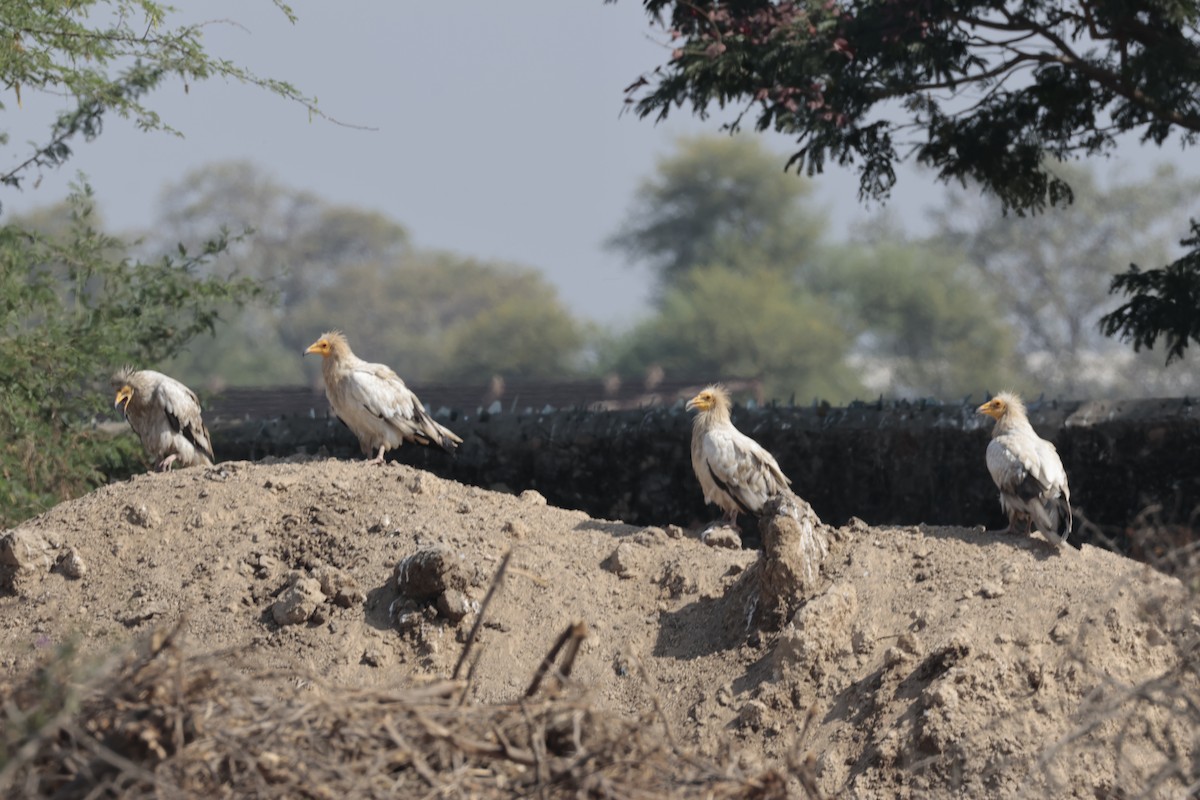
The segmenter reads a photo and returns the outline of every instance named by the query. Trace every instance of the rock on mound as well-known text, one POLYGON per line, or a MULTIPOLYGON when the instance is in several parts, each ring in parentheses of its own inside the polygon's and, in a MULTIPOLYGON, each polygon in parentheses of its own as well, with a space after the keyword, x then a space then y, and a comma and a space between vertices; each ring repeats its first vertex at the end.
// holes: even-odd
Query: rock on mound
POLYGON ((1181 584, 1104 550, 1056 551, 1040 540, 947 528, 872 528, 858 522, 828 533, 829 552, 820 576, 779 633, 756 633, 746 598, 756 553, 706 547, 698 537, 673 528, 638 528, 547 506, 534 491, 517 496, 470 488, 403 466, 315 460, 280 463, 231 463, 139 477, 60 506, 8 533, 0 547, 0 676, 18 685, 33 665, 69 643, 95 658, 122 649, 146 630, 184 618, 190 648, 203 654, 235 653, 239 669, 324 677, 321 683, 281 680, 273 689, 281 694, 411 686, 429 677, 449 678, 470 640, 468 699, 498 705, 520 699, 558 635, 581 620, 589 631, 568 678, 603 712, 634 719, 659 715, 680 747, 733 758, 746 774, 787 773, 792 790, 867 797, 1170 794, 1191 781, 1195 700, 1193 599, 1181 584), (437 597, 404 595, 396 565, 417 553, 454 574, 437 597), (510 549, 513 557, 481 619, 480 609, 498 565, 510 549))

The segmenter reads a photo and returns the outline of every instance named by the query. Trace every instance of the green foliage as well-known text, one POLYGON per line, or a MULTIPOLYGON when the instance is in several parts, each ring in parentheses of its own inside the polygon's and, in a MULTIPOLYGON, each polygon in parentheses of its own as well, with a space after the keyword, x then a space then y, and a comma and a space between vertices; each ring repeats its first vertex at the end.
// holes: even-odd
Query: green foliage
POLYGON ((1101 315, 1115 305, 1107 294, 1112 273, 1136 259, 1166 261, 1170 255, 1171 230, 1184 223, 1189 202, 1200 192, 1200 181, 1182 179, 1169 167, 1160 167, 1150 179, 1101 184, 1089 168, 1061 166, 1058 171, 1075 187, 1076 200, 1070 207, 1050 209, 1037 216, 1023 219, 1003 214, 998 200, 960 192, 951 197, 938 215, 938 239, 950 247, 961 247, 998 302, 995 308, 1009 320, 1018 335, 1018 351, 1027 358, 1029 374, 1040 390, 1074 397, 1103 394, 1119 383, 1146 384, 1152 378, 1141 369, 1144 359, 1125 358, 1119 369, 1115 343, 1105 338, 1100 325, 1101 315))
POLYGON ((851 399, 862 388, 845 364, 852 338, 840 313, 828 303, 800 289, 793 280, 771 269, 737 272, 721 267, 704 267, 691 270, 679 285, 666 293, 659 313, 616 342, 604 365, 623 374, 643 373, 655 365, 675 377, 691 377, 701 382, 718 378, 761 378, 768 396, 809 398, 818 397, 836 402, 851 399))
MULTIPOLYGON (((62 98, 67 109, 58 115, 44 141, 36 143, 0 175, 0 185, 19 186, 27 171, 61 166, 71 155, 71 141, 79 136, 88 141, 101 134, 106 113, 132 119, 139 129, 176 131, 146 103, 146 95, 169 77, 180 79, 184 85, 215 77, 257 86, 307 107, 311 114, 320 114, 314 103, 286 82, 262 77, 225 59, 214 58, 202 46, 203 29, 211 23, 176 25, 170 21, 177 9, 151 0, 74 0, 68 3, 0 0, 0 19, 4 19, 5 45, 0 51, 0 85, 11 89, 18 106, 23 96, 40 91, 62 98)), ((295 19, 289 7, 279 0, 273 2, 289 19, 295 19)))
POLYGON ((1186 255, 1166 267, 1143 272, 1132 264, 1127 272, 1114 277, 1111 288, 1131 299, 1102 319, 1106 335, 1119 335, 1132 342, 1135 349, 1153 348, 1161 335, 1164 341, 1168 362, 1182 357, 1190 340, 1200 343, 1200 234, 1200 224, 1193 220, 1191 224, 1192 235, 1180 243, 1191 250, 1186 255))
POLYGON ((930 396, 947 399, 1006 388, 1021 388, 1012 329, 996 313, 996 298, 974 275, 960 254, 942 251, 930 241, 913 243, 893 240, 869 246, 848 246, 836 255, 829 271, 832 293, 848 316, 857 319, 861 333, 856 360, 872 388, 903 396, 930 396))
MULTIPOLYGON (((1186 148, 1195 145, 1200 134, 1200 6, 1190 0, 1127 3, 1086 0, 1068 5, 1052 0, 968 0, 946 4, 921 0, 865 0, 731 3, 720 0, 645 0, 646 12, 663 26, 675 45, 668 61, 629 86, 629 100, 639 115, 663 118, 680 105, 703 117, 713 105, 742 107, 731 128, 750 115, 756 128, 794 136, 799 146, 787 164, 812 174, 832 162, 857 169, 861 197, 886 198, 896 181, 895 163, 910 155, 945 182, 977 185, 997 198, 1002 208, 1024 214, 1071 202, 1073 185, 1055 168, 1056 162, 1112 152, 1121 136, 1132 133, 1159 146, 1175 135, 1186 148)), ((1164 270, 1132 270, 1113 283, 1113 291, 1126 292, 1131 300, 1106 319, 1105 330, 1145 347, 1165 335, 1171 356, 1178 356, 1200 326, 1189 289, 1200 281, 1200 247, 1164 270)))
POLYGON ((609 240, 609 246, 626 254, 633 261, 647 261, 658 275, 660 294, 680 284, 694 268, 720 264, 735 269, 758 269, 767 264, 792 274, 818 241, 825 224, 824 216, 804 206, 811 187, 788 176, 778 165, 773 155, 754 138, 699 137, 680 139, 675 152, 659 160, 654 176, 643 181, 636 192, 634 203, 619 231, 609 240))
POLYGON ((337 327, 347 333, 356 352, 369 360, 386 363, 408 381, 473 380, 483 382, 498 372, 508 377, 561 377, 574 371, 582 347, 583 333, 562 306, 553 288, 534 270, 470 260, 446 253, 414 252, 393 263, 366 262, 338 270, 336 282, 288 314, 290 328, 303 332, 309 343, 323 331, 337 327))
POLYGON ((329 204, 314 194, 285 186, 251 162, 233 161, 209 165, 189 173, 162 191, 161 217, 154 225, 145 248, 151 252, 171 251, 177 242, 201 242, 206 232, 219 228, 252 231, 210 264, 212 271, 233 271, 257 279, 270 292, 266 302, 226 311, 227 324, 213 336, 199 339, 167 366, 182 380, 200 387, 296 385, 307 379, 300 353, 314 339, 312 320, 298 318, 296 311, 339 281, 343 272, 354 266, 388 264, 412 251, 406 228, 376 212, 329 204))
POLYGON ((474 261, 449 254, 414 249, 406 228, 378 212, 329 204, 313 194, 285 186, 250 163, 232 162, 198 169, 164 191, 163 216, 156 238, 159 242, 188 241, 217 225, 255 231, 253 235, 234 245, 211 266, 256 277, 273 292, 269 306, 247 308, 213 339, 200 339, 171 365, 180 377, 200 385, 282 385, 315 379, 316 363, 299 355, 325 329, 344 329, 357 353, 392 366, 407 380, 486 380, 496 373, 509 377, 557 377, 578 369, 585 332, 568 314, 553 289, 533 270, 474 261))
POLYGON ((106 472, 120 472, 138 446, 127 438, 117 443, 94 429, 93 420, 112 406, 108 377, 121 364, 151 365, 177 353, 198 333, 215 330, 219 305, 247 301, 259 291, 253 283, 227 275, 198 278, 202 266, 228 244, 224 237, 206 243, 198 252, 181 251, 148 263, 124 257, 127 244, 94 228, 91 192, 86 186, 73 193, 53 234, 35 233, 16 220, 0 228, 0 373, 5 376, 0 388, 0 524, 8 525, 101 482, 106 472))

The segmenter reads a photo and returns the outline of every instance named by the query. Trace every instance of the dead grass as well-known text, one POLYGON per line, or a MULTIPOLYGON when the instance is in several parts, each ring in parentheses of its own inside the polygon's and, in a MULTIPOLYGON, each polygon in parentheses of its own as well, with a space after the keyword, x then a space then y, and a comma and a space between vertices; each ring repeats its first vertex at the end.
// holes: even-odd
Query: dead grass
POLYGON ((749 777, 732 764, 696 757, 674 747, 658 719, 619 719, 592 706, 582 690, 573 686, 506 704, 488 705, 464 701, 463 682, 445 681, 389 690, 328 687, 315 676, 284 672, 265 674, 240 670, 230 654, 196 655, 187 651, 181 626, 156 631, 138 653, 100 671, 81 686, 73 685, 69 658, 57 658, 0 695, 5 720, 0 769, 0 794, 7 798, 157 798, 179 796, 281 798, 408 797, 787 798, 789 777, 774 770, 749 777))

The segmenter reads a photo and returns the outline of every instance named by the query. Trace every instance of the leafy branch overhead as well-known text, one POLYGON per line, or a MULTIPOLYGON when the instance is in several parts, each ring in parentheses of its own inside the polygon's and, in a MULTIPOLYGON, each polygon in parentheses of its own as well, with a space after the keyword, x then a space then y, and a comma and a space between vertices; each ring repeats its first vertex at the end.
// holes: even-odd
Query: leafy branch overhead
MULTIPOLYGON (((255 86, 302 105, 312 115, 322 115, 313 101, 287 82, 260 76, 230 61, 213 56, 204 50, 202 39, 206 26, 233 23, 220 21, 175 25, 167 19, 176 9, 150 0, 80 0, 70 3, 31 3, 26 0, 0 0, 4 45, 0 47, 0 86, 18 106, 33 91, 65 96, 69 108, 57 116, 44 140, 30 143, 28 152, 14 159, 15 164, 0 174, 0 185, 18 187, 27 173, 60 166, 71 157, 71 141, 78 137, 91 141, 101 133, 106 113, 132 120, 139 129, 179 133, 146 102, 146 95, 172 76, 182 81, 185 91, 192 83, 217 77, 255 86)), ((279 0, 272 1, 290 21, 296 20, 290 8, 279 0)), ((7 144, 10 136, 4 133, 0 142, 7 144)))
MULTIPOLYGON (((1158 146, 1175 137, 1184 148, 1194 146, 1200 133, 1200 8, 1189 0, 1118 3, 1090 0, 1066 4, 1053 0, 807 0, 803 2, 721 2, 717 0, 643 0, 647 13, 664 28, 673 45, 669 60, 628 86, 628 101, 640 116, 662 119, 681 106, 704 118, 714 105, 738 112, 729 127, 738 128, 749 118, 756 128, 794 136, 798 145, 787 166, 812 174, 833 162, 858 171, 861 198, 886 199, 896 181, 895 164, 908 157, 933 170, 940 181, 976 184, 1000 199, 1004 208, 1021 214, 1072 201, 1072 187, 1054 171, 1054 162, 1113 152, 1121 135, 1132 134, 1158 146)), ((1169 315, 1132 314, 1125 305, 1106 318, 1105 329, 1142 345, 1162 334, 1173 343, 1196 339, 1195 327, 1169 315)), ((1142 294, 1146 284, 1129 276, 1114 288, 1142 294)), ((1198 260, 1194 254, 1170 269, 1195 274, 1198 260)), ((1141 275, 1174 288, 1166 276, 1152 270, 1141 275)))

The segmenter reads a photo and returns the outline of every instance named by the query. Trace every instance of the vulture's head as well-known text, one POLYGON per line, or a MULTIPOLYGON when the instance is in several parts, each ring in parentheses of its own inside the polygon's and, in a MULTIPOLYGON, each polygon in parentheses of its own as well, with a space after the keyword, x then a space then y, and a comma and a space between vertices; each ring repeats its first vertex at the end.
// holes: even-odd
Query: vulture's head
POLYGON ((123 366, 112 375, 110 382, 116 393, 114 404, 114 408, 121 408, 126 411, 129 402, 132 398, 134 393, 133 383, 136 370, 130 366, 123 366))
POLYGON ((1002 419, 1011 413, 1023 413, 1024 409, 1023 403, 1017 395, 1007 392, 998 394, 990 400, 977 408, 977 413, 984 414, 998 420, 1002 419))
POLYGON ((686 406, 686 410, 697 410, 701 412, 707 412, 717 409, 728 411, 730 407, 730 399, 727 391, 721 385, 713 385, 704 389, 689 401, 686 406))
POLYGON ((349 351, 348 342, 343 334, 337 331, 331 331, 325 333, 305 350, 305 354, 320 354, 324 359, 349 351))
POLYGON ((128 413, 128 404, 133 397, 134 391, 130 384, 124 383, 118 390, 115 397, 114 408, 122 408, 124 413, 128 413))

